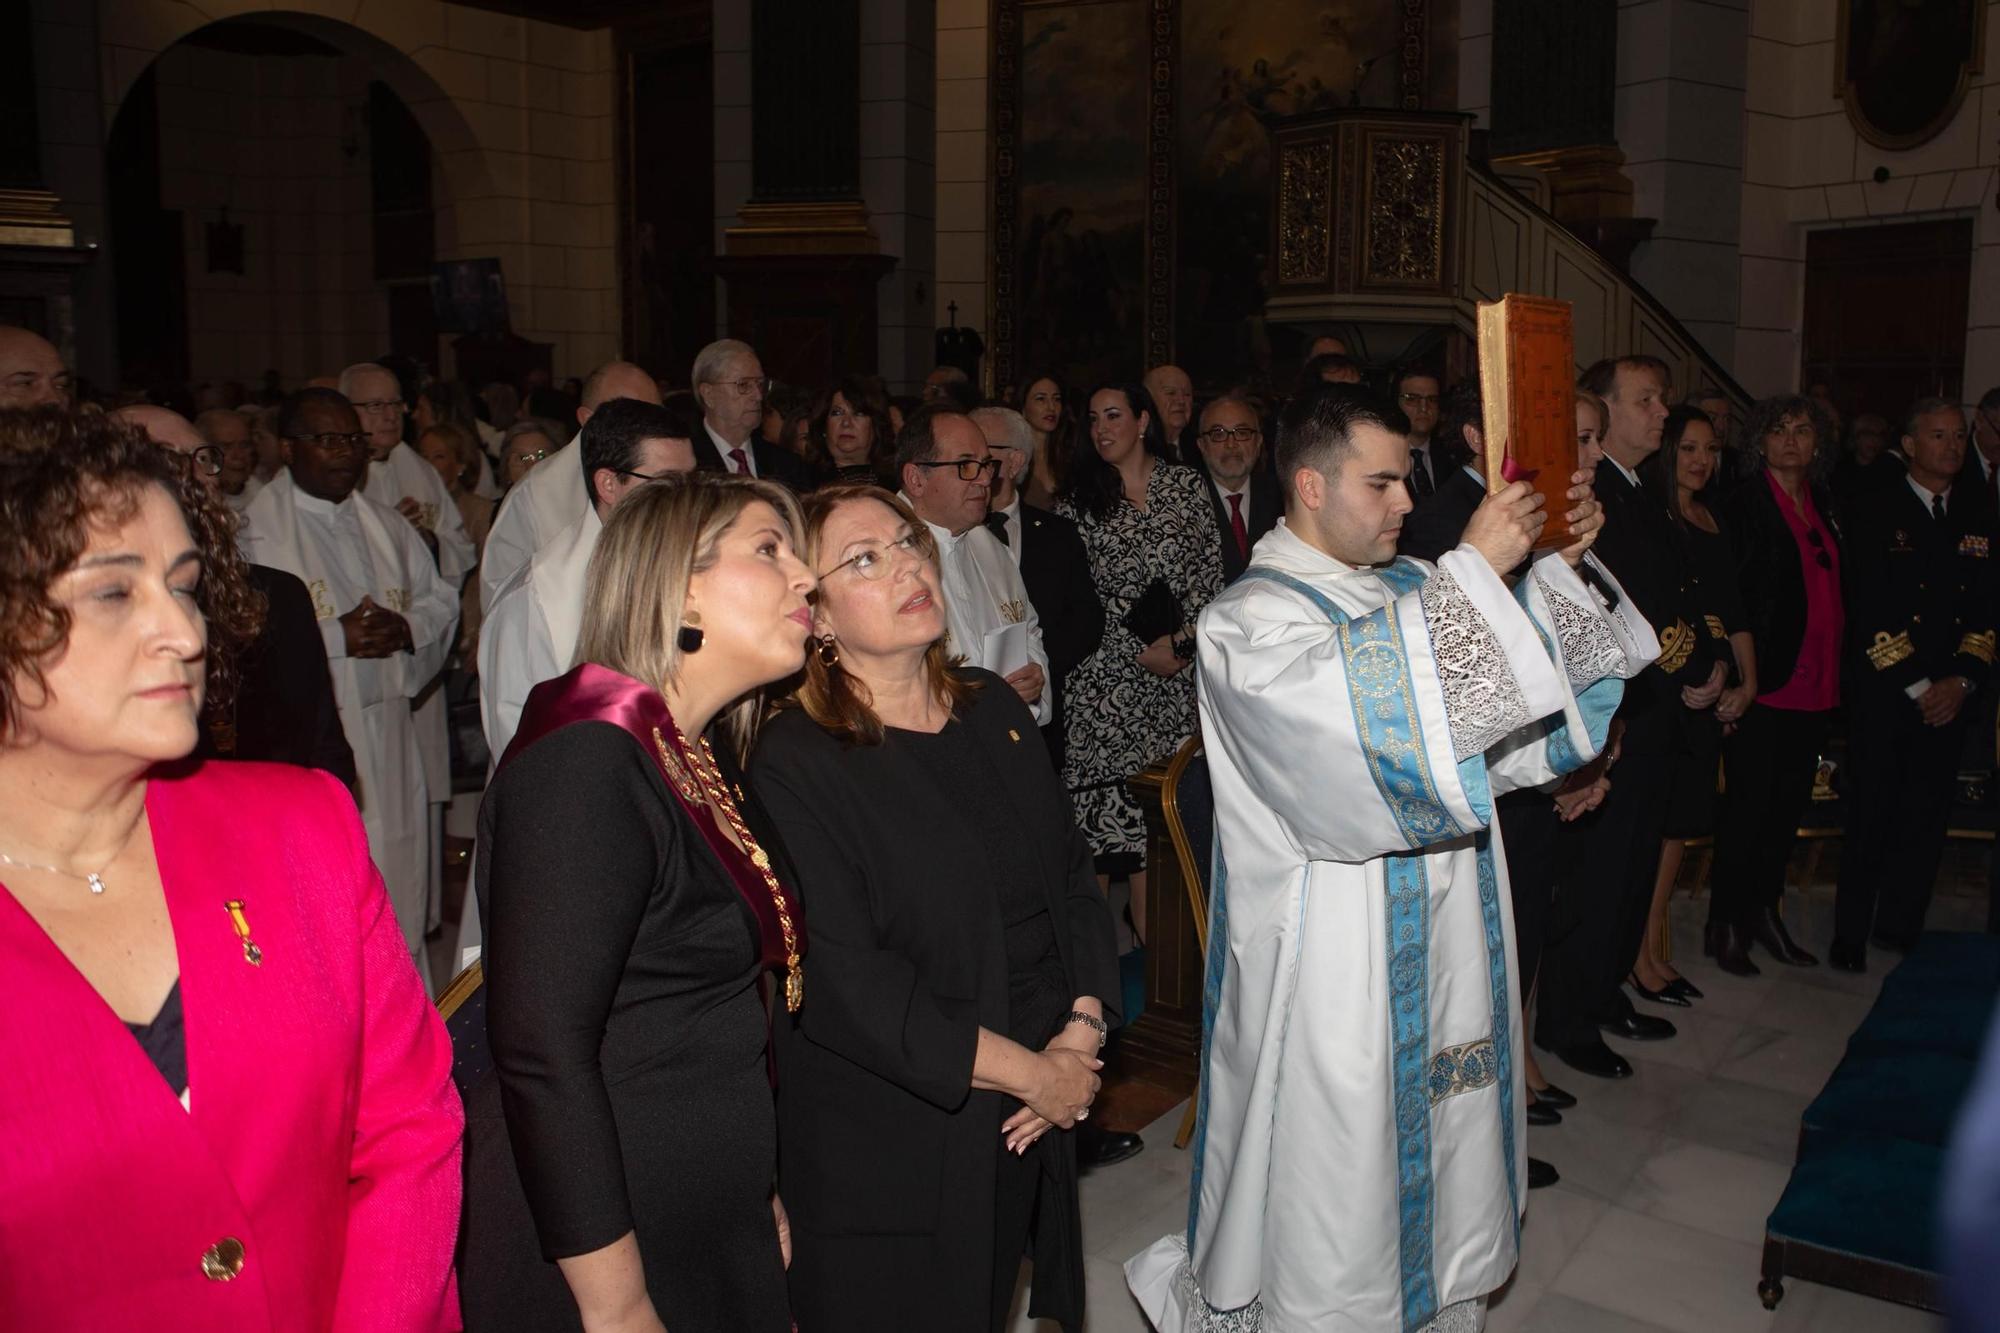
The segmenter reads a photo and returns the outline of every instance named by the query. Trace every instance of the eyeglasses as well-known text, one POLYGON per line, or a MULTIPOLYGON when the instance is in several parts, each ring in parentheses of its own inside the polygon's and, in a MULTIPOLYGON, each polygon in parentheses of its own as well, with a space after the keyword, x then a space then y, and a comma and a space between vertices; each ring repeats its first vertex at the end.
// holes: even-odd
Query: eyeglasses
POLYGON ((917 462, 915 466, 926 469, 953 468, 958 478, 967 481, 979 480, 983 477, 990 482, 997 475, 999 460, 990 458, 984 459, 972 459, 944 460, 917 462))
POLYGON ((1417 405, 1438 406, 1442 397, 1438 394, 1421 394, 1405 392, 1399 395, 1399 401, 1408 405, 1417 405))
MULTIPOLYGON (((676 477, 682 474, 674 472, 646 473, 628 469, 616 469, 617 474, 643 482, 654 482, 676 477)), ((536 459, 540 459, 543 455, 539 453, 531 456, 536 459)))
POLYGON ((1217 447, 1229 441, 1244 445, 1252 443, 1261 437, 1262 432, 1259 428, 1248 426, 1230 428, 1217 425, 1201 432, 1201 437, 1217 447))
POLYGON ((729 381, 717 381, 721 386, 729 389, 739 396, 745 397, 765 394, 769 392, 772 381, 767 378, 746 378, 729 381))
POLYGON ((213 477, 220 474, 223 464, 223 452, 218 446, 203 446, 187 452, 172 450, 168 451, 185 471, 213 477))
POLYGON ((927 557, 927 547, 914 532, 908 532, 885 547, 867 543, 849 557, 817 576, 823 581, 844 569, 851 568, 865 581, 879 581, 890 572, 892 555, 900 553, 914 560, 921 560, 927 557))
POLYGON ((1817 564, 1824 570, 1831 570, 1832 562, 1822 533, 1815 527, 1808 527, 1807 532, 1808 541, 1815 548, 1814 557, 1817 564))
POLYGON ((368 442, 367 434, 358 432, 354 433, 325 432, 307 435, 289 435, 283 438, 295 443, 307 445, 321 452, 331 454, 344 452, 357 454, 365 450, 368 442))
POLYGON ((376 414, 386 412, 400 412, 406 409, 402 399, 383 399, 351 403, 358 414, 376 414))

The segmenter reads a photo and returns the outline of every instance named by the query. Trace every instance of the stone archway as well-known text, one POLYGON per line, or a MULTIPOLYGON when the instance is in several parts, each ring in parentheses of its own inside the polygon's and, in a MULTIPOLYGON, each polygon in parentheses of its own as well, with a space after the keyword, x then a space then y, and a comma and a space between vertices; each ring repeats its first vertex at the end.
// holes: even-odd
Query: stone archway
POLYGON ((437 151, 447 199, 439 201, 438 257, 496 256, 502 261, 516 333, 554 344, 559 368, 579 374, 615 354, 618 344, 615 182, 612 160, 612 43, 608 30, 585 31, 429 0, 97 0, 104 124, 110 127, 132 86, 157 58, 181 39, 223 19, 246 18, 294 29, 361 61, 409 107, 437 151))

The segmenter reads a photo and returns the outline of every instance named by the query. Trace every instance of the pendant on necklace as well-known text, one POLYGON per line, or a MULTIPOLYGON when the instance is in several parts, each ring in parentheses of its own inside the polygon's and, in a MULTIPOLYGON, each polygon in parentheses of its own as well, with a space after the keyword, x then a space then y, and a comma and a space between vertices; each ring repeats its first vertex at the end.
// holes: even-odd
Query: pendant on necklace
POLYGON ((88 887, 93 895, 102 895, 105 891, 105 886, 100 873, 91 873, 86 876, 88 887))

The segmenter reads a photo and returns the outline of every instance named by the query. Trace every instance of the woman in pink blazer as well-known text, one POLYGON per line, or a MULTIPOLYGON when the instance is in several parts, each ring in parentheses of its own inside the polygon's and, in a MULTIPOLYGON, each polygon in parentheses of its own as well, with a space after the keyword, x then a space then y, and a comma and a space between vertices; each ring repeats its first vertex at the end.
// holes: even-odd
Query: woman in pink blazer
POLYGON ((132 1329, 425 1333, 459 1327, 451 1264, 459 1207, 461 1110, 450 1080, 450 1043, 424 996, 346 790, 328 775, 273 765, 179 762, 193 749, 207 689, 227 690, 227 652, 254 628, 255 614, 223 509, 164 452, 101 417, 0 411, 0 1070, 0 1328, 37 1331, 132 1329))

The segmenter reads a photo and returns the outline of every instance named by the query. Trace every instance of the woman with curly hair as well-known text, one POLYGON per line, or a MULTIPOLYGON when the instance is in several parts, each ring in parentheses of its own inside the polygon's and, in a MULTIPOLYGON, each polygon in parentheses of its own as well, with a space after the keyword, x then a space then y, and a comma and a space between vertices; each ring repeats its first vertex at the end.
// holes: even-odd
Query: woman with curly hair
POLYGON ((0 1327, 52 1330, 149 1327, 438 1331, 458 1327, 451 1262, 458 1210, 460 1109, 450 1082, 450 1044, 419 983, 346 790, 327 774, 265 764, 190 763, 204 709, 228 695, 235 653, 256 631, 256 612, 227 507, 171 453, 97 413, 0 412, 0 1043, 11 1071, 0 1105, 0 1327), (50 1238, 86 1234, 89 1244, 49 1244, 50 1238))

